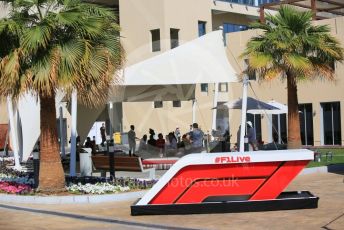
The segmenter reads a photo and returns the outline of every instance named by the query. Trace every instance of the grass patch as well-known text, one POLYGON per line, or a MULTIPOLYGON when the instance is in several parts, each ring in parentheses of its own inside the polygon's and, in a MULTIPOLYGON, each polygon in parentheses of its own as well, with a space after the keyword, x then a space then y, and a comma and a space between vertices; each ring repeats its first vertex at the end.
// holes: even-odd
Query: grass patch
MULTIPOLYGON (((336 164, 344 164, 344 149, 319 149, 315 151, 320 153, 321 153, 320 162, 316 162, 312 161, 307 165, 307 168, 324 166, 336 164), (328 153, 331 152, 332 154, 332 160, 329 156, 329 153, 327 159, 326 157, 326 153, 328 153)), ((312 150, 314 151, 316 150, 312 150)))

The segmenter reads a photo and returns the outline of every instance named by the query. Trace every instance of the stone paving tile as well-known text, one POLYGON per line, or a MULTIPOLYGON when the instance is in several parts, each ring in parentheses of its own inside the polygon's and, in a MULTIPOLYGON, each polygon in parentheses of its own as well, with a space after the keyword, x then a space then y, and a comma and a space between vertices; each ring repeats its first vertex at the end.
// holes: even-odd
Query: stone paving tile
POLYGON ((101 223, 97 222, 91 222, 82 220, 78 220, 60 217, 49 216, 40 214, 25 213, 25 215, 21 212, 9 210, 4 210, 0 209, 0 229, 5 230, 16 230, 20 229, 29 230, 44 230, 49 229, 53 230, 78 229, 89 230, 100 229, 109 230, 116 229, 127 230, 146 229, 144 228, 138 228, 131 226, 126 226, 114 224, 101 223))
MULTIPOLYGON (((344 230, 344 216, 329 224, 329 223, 344 213, 344 185, 343 180, 344 176, 340 174, 323 173, 321 174, 302 175, 297 177, 287 189, 290 191, 307 190, 320 197, 318 209, 279 211, 269 212, 247 213, 216 214, 188 215, 150 216, 138 216, 134 217, 130 216, 130 205, 135 201, 112 202, 97 204, 81 204, 59 205, 33 205, 21 204, 16 206, 29 207, 37 209, 49 210, 107 218, 112 219, 117 219, 138 222, 172 226, 185 227, 201 229, 285 229, 289 230, 306 229, 319 229, 326 226, 332 229, 344 230)), ((16 210, 15 214, 11 211, 0 209, 0 225, 7 223, 8 229, 19 229, 25 226, 22 221, 7 222, 10 219, 17 218, 19 219, 28 214, 16 210), (1 214, 2 212, 6 212, 5 219, 1 214)), ((69 227, 74 226, 74 229, 82 229, 86 226, 90 227, 94 225, 96 229, 107 229, 108 223, 98 223, 87 221, 77 221, 66 218, 62 218, 63 222, 59 225, 54 227, 64 226, 69 227)), ((36 216, 33 220, 26 222, 35 226, 48 226, 56 222, 56 218, 61 218, 46 215, 42 215, 42 218, 36 216), (41 222, 41 225, 36 224, 41 222)), ((122 225, 112 229, 128 229, 126 225, 122 225)), ((129 229, 133 229, 130 225, 129 229)))

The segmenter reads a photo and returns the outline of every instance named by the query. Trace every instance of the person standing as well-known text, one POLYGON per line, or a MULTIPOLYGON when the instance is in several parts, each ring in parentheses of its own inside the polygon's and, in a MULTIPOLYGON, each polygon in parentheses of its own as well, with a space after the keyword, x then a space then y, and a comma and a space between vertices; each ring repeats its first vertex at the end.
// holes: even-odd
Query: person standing
POLYGON ((104 144, 106 141, 106 132, 105 123, 103 123, 100 129, 101 137, 102 140, 101 145, 104 146, 104 144))
POLYGON ((253 126, 251 121, 248 121, 247 124, 247 135, 249 146, 249 150, 254 151, 256 151, 257 144, 256 135, 256 131, 254 127, 253 126))
POLYGON ((161 158, 162 157, 164 156, 165 148, 165 138, 164 140, 163 135, 164 134, 160 133, 158 135, 158 140, 156 142, 156 146, 159 150, 159 154, 161 158))
POLYGON ((200 153, 202 151, 203 143, 204 134, 202 130, 198 128, 198 124, 196 123, 195 122, 192 126, 193 128, 192 132, 189 133, 192 135, 190 135, 192 143, 192 152, 196 153, 200 153))
POLYGON ((132 156, 132 154, 135 154, 136 146, 136 139, 137 139, 135 131, 134 132, 135 128, 134 125, 131 125, 130 127, 130 131, 128 133, 129 150, 129 156, 132 156))
POLYGON ((85 148, 89 148, 93 149, 93 144, 90 137, 87 137, 86 141, 84 145, 85 148))
POLYGON ((174 134, 175 134, 176 140, 177 138, 177 143, 180 143, 181 141, 181 135, 179 127, 177 127, 174 134))

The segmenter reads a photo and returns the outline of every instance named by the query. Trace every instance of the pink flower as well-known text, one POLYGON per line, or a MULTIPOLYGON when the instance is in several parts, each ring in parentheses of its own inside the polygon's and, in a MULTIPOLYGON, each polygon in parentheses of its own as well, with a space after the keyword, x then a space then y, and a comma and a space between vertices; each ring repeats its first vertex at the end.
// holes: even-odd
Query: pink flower
POLYGON ((8 193, 15 194, 21 193, 26 191, 27 192, 31 191, 31 187, 27 185, 23 184, 19 184, 14 182, 0 182, 0 192, 4 192, 8 193))

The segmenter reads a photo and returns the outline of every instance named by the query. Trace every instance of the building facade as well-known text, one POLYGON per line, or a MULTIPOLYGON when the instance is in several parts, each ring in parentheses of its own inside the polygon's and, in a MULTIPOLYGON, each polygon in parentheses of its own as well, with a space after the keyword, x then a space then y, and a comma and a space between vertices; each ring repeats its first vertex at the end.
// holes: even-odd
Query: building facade
MULTIPOLYGON (((252 30, 247 30, 250 23, 259 19, 259 5, 276 1, 274 0, 173 0, 120 0, 116 1, 100 0, 101 3, 119 11, 119 21, 122 29, 121 34, 122 43, 126 53, 126 67, 160 54, 214 30, 222 29, 227 49, 228 60, 239 74, 245 67, 245 61, 239 58, 248 40, 259 32, 252 30)), ((342 109, 344 101, 344 84, 343 80, 344 68, 343 64, 336 63, 336 80, 332 82, 316 80, 309 82, 300 82, 298 90, 300 109, 302 140, 304 145, 343 145, 344 117, 342 109)), ((128 131, 131 124, 135 125, 138 138, 148 133, 149 128, 153 128, 156 132, 166 134, 179 127, 182 133, 187 132, 193 120, 192 115, 193 101, 160 101, 158 99, 153 102, 130 102, 116 103, 117 111, 121 111, 116 119, 118 123, 114 127, 114 131, 128 131)), ((215 87, 218 91, 218 104, 240 98, 242 93, 241 83, 228 83, 224 82, 217 85, 211 84, 200 84, 196 86, 195 98, 196 104, 196 121, 205 132, 212 132, 213 103, 215 87)), ((286 82, 277 81, 269 82, 259 82, 253 79, 251 82, 253 91, 249 89, 249 96, 265 101, 273 100, 286 104, 287 98, 286 82)), ((217 111, 216 120, 216 126, 223 130, 229 128, 232 135, 231 143, 235 143, 237 130, 240 123, 240 111, 223 109, 217 111)), ((256 125, 257 135, 263 142, 270 142, 272 138, 272 133, 277 131, 269 125, 268 119, 277 127, 277 116, 256 116, 248 115, 249 119, 256 125)), ((333 33, 344 45, 344 17, 336 17, 331 19, 315 21, 319 24, 329 24, 333 33)), ((286 127, 287 120, 285 115, 280 115, 282 140, 286 140, 287 132, 286 127)), ((7 118, 1 118, 0 122, 6 122, 7 118)), ((0 106, 1 110, 6 107, 0 106)))
MULTIPOLYGON (((240 73, 245 67, 245 61, 238 57, 243 51, 248 40, 258 32, 246 29, 250 22, 260 19, 257 6, 262 3, 267 3, 273 1, 219 1, 197 0, 182 1, 160 0, 146 0, 139 3, 135 1, 119 1, 120 17, 120 22, 122 29, 122 42, 127 53, 127 66, 159 54, 173 48, 173 40, 179 45, 196 38, 203 34, 214 30, 223 29, 227 47, 228 58, 233 67, 240 73), (161 41, 156 50, 153 44, 161 41), (178 42, 175 41, 177 36, 178 42)), ((342 145, 343 115, 342 109, 344 84, 340 76, 344 73, 343 64, 336 62, 336 80, 332 82, 317 80, 306 82, 300 82, 298 92, 299 98, 302 144, 307 145, 342 145)), ((142 135, 148 132, 149 127, 159 132, 166 133, 178 127, 186 133, 192 121, 192 101, 173 102, 169 101, 157 102, 123 103, 122 131, 129 130, 130 123, 136 125, 138 134, 142 135)), ((213 100, 215 84, 201 84, 196 86, 196 120, 204 131, 211 133, 213 100)), ((249 89, 249 96, 265 101, 274 100, 284 104, 287 104, 286 83, 278 80, 271 82, 259 82, 253 79, 251 82, 253 91, 249 89)), ((248 119, 255 120, 257 135, 264 142, 271 142, 273 133, 277 131, 277 116, 248 115, 248 119), (272 122, 274 129, 268 124, 272 122)), ((240 120, 240 111, 232 110, 219 110, 216 117, 216 126, 225 129, 228 124, 232 135, 232 143, 236 143, 236 135, 240 120)), ((218 84, 219 97, 217 103, 221 103, 240 98, 242 91, 240 83, 224 83, 218 84)), ((343 17, 336 17, 331 19, 314 21, 318 24, 329 24, 333 33, 344 45, 343 22, 343 17)), ((287 122, 286 115, 280 115, 282 142, 287 140, 287 122)))

